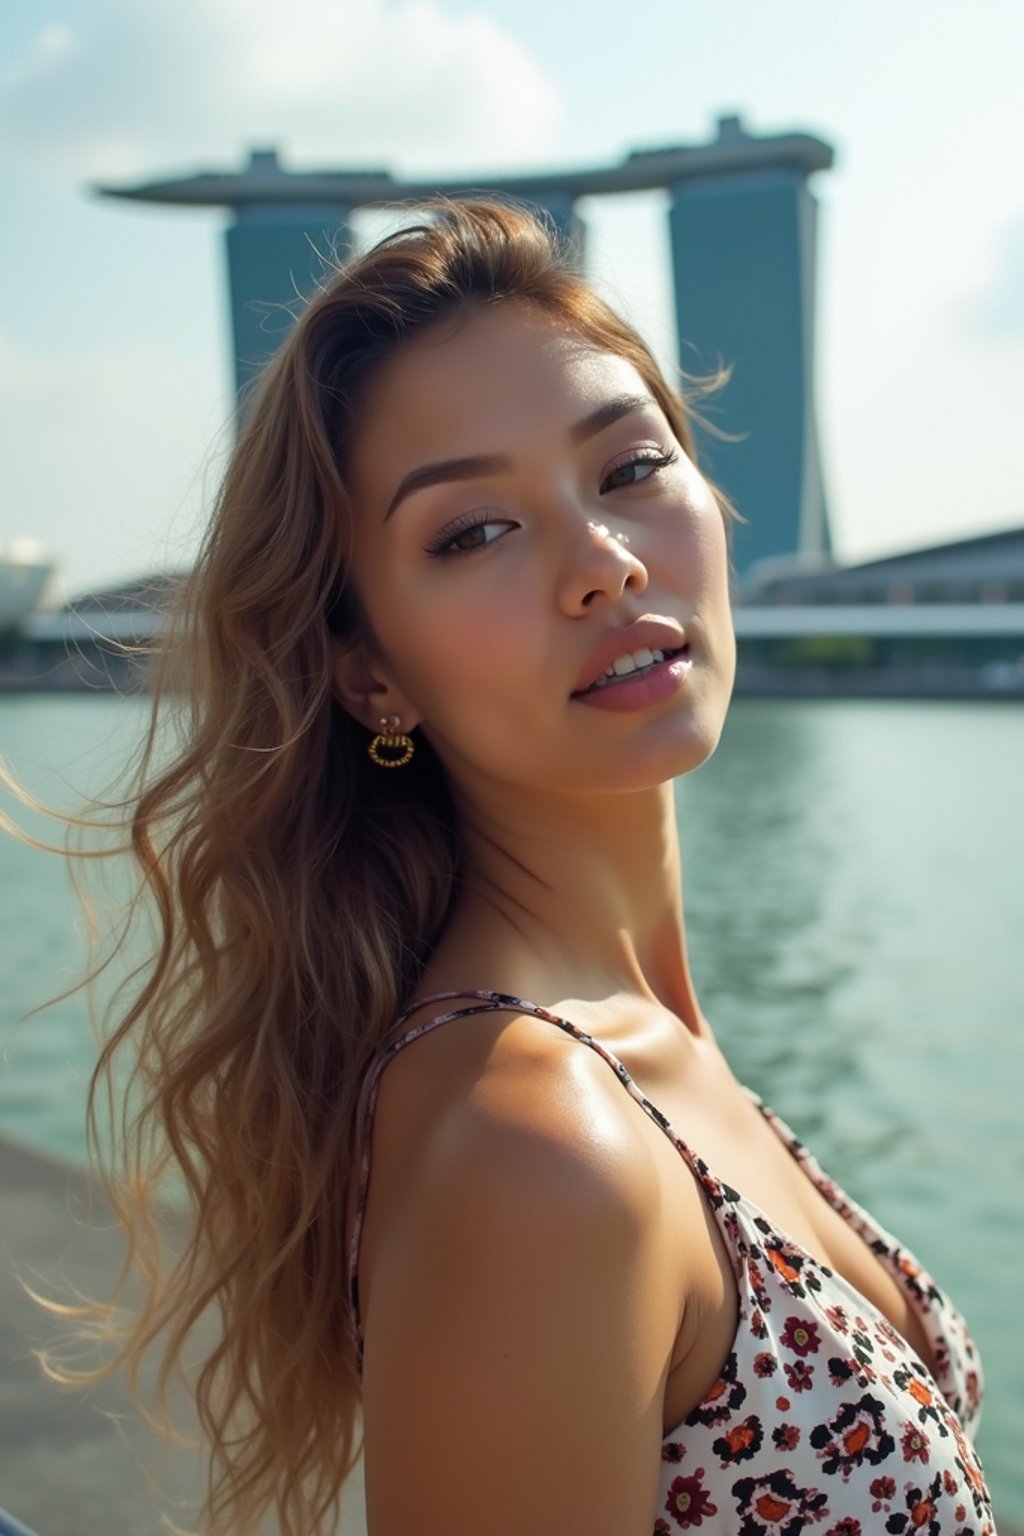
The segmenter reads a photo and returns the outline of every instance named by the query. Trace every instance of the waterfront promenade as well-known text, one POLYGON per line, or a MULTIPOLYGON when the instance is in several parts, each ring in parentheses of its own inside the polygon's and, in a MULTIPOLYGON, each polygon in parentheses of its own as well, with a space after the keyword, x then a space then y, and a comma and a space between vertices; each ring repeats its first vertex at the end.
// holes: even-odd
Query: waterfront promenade
MULTIPOLYGON (((107 1382, 85 1394, 67 1392, 45 1379, 31 1349, 52 1339, 56 1325, 20 1290, 16 1273, 48 1295, 59 1282, 69 1282, 87 1295, 109 1295, 123 1246, 108 1208, 97 1199, 85 1175, 0 1138, 0 1423, 0 1506, 40 1536, 153 1536, 166 1531, 162 1515, 186 1530, 195 1521, 200 1468, 195 1452, 174 1448, 165 1455, 163 1469, 156 1435, 142 1424, 121 1382, 107 1382)), ((365 1536, 361 1489, 353 1485, 341 1536, 365 1536)))

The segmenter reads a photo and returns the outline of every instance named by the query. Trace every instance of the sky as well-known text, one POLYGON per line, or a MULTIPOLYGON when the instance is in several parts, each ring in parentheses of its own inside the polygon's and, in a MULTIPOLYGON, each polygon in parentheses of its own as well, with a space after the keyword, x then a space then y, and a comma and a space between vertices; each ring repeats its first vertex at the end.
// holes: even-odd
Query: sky
MULTIPOLYGON (((241 167, 250 149, 275 145, 288 168, 388 166, 396 175, 459 175, 614 163, 633 149, 708 140, 719 115, 739 113, 751 132, 813 131, 835 146, 836 166, 811 182, 820 204, 816 400, 837 555, 848 561, 1024 523, 1024 90, 1024 4, 1019 0, 645 0, 620 7, 584 0, 53 0, 0 0, 0 464, 0 542, 28 535, 58 560, 66 594, 188 564, 210 510, 231 438, 232 399, 223 211, 134 206, 95 196, 93 185, 241 167)), ((676 361, 664 198, 656 193, 584 203, 591 278, 641 328, 667 367, 676 361)), ((364 241, 382 226, 372 214, 359 221, 364 241)))

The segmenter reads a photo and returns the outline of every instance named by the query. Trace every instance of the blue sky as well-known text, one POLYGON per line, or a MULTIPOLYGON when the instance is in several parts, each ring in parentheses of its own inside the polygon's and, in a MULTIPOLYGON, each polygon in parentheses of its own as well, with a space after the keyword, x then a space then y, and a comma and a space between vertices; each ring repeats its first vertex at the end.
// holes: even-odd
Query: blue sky
MULTIPOLYGON (((246 0, 8 0, 0 9, 0 176, 5 232, 0 259, 0 455, 4 467, 0 539, 29 534, 59 558, 69 592, 188 560, 210 506, 229 441, 231 411, 222 214, 129 207, 91 197, 89 183, 240 164, 250 147, 275 143, 290 166, 387 164, 397 173, 463 173, 616 160, 631 149, 708 138, 720 113, 740 112, 752 132, 807 128, 835 144, 836 168, 820 177, 818 405, 837 551, 848 559, 1024 522, 1024 175, 1024 6, 1017 0, 672 0, 612 8, 573 0, 246 0)), ((643 328, 666 363, 674 359, 665 225, 660 194, 586 205, 594 280, 643 328)))

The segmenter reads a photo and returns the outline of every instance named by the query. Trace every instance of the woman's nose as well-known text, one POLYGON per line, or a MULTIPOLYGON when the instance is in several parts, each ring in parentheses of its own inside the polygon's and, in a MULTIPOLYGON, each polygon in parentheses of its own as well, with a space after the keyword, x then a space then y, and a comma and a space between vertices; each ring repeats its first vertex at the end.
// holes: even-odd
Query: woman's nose
POLYGON ((604 523, 588 518, 573 549, 573 557, 563 584, 563 603, 570 612, 577 613, 589 607, 595 599, 602 596, 617 600, 627 590, 636 593, 642 592, 648 584, 647 568, 631 549, 628 535, 623 532, 613 531, 604 523))

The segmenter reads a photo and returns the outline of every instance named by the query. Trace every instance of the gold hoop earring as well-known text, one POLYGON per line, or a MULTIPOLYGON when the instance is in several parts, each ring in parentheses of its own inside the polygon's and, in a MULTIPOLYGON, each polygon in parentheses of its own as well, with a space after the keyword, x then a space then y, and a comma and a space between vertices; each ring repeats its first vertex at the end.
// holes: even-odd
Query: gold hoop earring
POLYGON ((384 768, 398 768, 407 764, 413 758, 415 747, 412 737, 399 731, 400 720, 398 715, 380 718, 380 733, 374 736, 367 749, 371 760, 378 766, 384 768))

